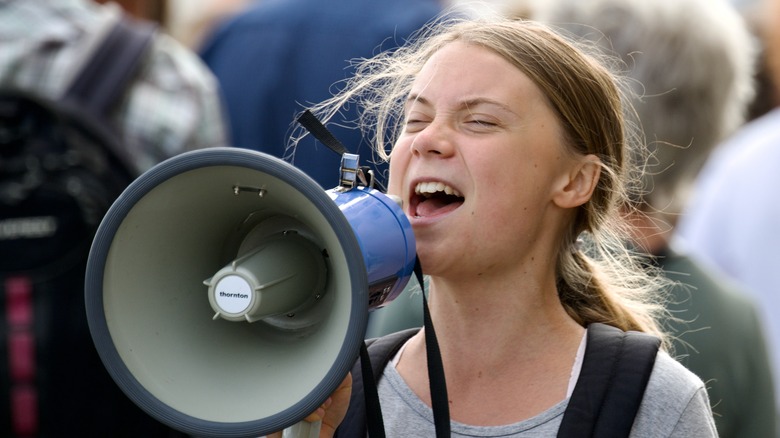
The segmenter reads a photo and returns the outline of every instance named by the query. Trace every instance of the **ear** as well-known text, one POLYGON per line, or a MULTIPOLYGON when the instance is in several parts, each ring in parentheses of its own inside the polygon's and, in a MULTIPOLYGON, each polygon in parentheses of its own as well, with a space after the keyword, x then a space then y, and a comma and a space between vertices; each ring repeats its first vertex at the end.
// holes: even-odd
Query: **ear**
POLYGON ((573 164, 568 173, 561 178, 561 183, 557 188, 553 196, 553 202, 558 206, 562 208, 572 208, 580 206, 586 203, 591 197, 599 180, 601 169, 601 163, 598 157, 592 154, 590 154, 576 160, 573 164))

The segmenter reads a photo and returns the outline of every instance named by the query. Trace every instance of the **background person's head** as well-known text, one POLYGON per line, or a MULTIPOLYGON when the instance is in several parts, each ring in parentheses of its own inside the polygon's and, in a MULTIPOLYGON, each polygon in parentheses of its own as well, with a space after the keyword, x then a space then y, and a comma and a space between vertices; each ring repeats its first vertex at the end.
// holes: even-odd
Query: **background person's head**
MULTIPOLYGON (((635 96, 634 103, 651 157, 644 168, 642 202, 640 208, 673 225, 687 200, 690 187, 701 166, 716 145, 743 124, 749 103, 753 97, 753 72, 756 50, 749 29, 740 14, 729 4, 722 0, 688 0, 666 1, 626 0, 593 0, 585 1, 559 0, 540 4, 533 14, 535 18, 600 45, 602 49, 621 58, 635 96)), ((635 160, 641 165, 646 157, 640 156, 635 160)))

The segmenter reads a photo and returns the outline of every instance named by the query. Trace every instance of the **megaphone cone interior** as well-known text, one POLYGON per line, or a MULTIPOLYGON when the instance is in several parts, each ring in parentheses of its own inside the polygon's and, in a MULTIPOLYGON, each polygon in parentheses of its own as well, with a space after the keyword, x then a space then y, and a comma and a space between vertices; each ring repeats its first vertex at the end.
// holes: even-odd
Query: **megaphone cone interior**
POLYGON ((214 148, 185 153, 159 164, 133 182, 108 211, 93 243, 86 275, 86 305, 92 338, 109 372, 126 394, 149 414, 180 431, 196 435, 227 436, 256 436, 287 428, 315 410, 336 389, 356 360, 366 329, 369 285, 363 253, 349 222, 331 198, 313 180, 285 162, 264 154, 235 148, 214 148))

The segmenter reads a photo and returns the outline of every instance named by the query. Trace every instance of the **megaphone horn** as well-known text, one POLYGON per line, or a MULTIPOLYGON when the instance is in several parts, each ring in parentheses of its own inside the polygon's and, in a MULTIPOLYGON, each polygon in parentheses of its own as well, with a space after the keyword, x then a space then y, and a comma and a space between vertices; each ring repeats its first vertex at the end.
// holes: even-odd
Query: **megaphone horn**
POLYGON ((161 422, 188 434, 231 437, 263 435, 295 425, 321 405, 340 384, 357 358, 364 339, 369 309, 387 303, 401 292, 414 268, 415 244, 410 224, 395 200, 371 188, 342 186, 326 191, 304 173, 281 160, 259 152, 235 148, 219 147, 184 153, 160 163, 136 179, 117 199, 102 221, 92 245, 86 273, 85 297, 88 322, 93 340, 107 370, 132 401, 161 422))

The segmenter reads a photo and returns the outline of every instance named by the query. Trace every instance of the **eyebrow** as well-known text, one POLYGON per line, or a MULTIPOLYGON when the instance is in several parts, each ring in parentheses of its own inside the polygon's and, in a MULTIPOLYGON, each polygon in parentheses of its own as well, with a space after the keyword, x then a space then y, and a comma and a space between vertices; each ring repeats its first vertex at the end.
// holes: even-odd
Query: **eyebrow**
MULTIPOLYGON (((504 104, 492 99, 481 97, 474 97, 476 98, 471 98, 461 101, 457 108, 462 109, 467 109, 482 104, 495 106, 502 110, 513 114, 517 114, 516 112, 504 104)), ((427 106, 431 106, 431 103, 424 97, 418 94, 411 93, 406 100, 406 107, 415 102, 418 102, 427 106)))

